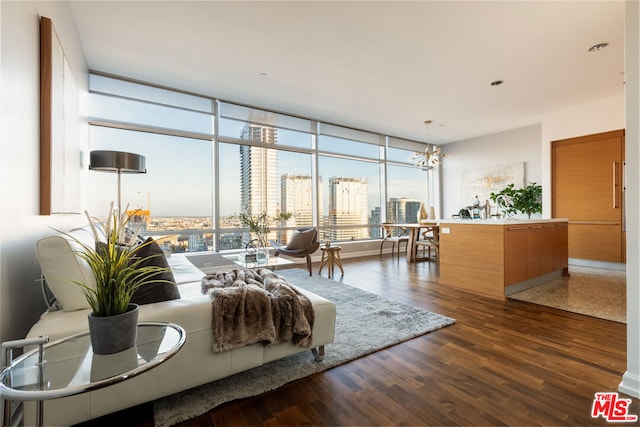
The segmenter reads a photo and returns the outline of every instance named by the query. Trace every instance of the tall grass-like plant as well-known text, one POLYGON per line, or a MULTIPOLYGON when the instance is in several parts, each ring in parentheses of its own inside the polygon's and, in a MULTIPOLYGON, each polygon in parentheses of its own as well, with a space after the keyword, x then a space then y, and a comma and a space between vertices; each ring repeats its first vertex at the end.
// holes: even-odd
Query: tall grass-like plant
POLYGON ((164 267, 141 265, 151 258, 158 255, 153 255, 142 258, 137 255, 138 250, 151 242, 138 244, 139 229, 132 232, 126 230, 130 217, 114 208, 112 203, 107 220, 102 226, 107 241, 100 240, 96 220, 85 211, 95 237, 95 248, 70 237, 82 247, 75 252, 87 262, 95 278, 96 284, 95 289, 81 282, 75 282, 82 290, 96 317, 106 317, 125 313, 128 309, 132 297, 138 288, 149 283, 166 282, 165 280, 156 279, 152 277, 169 269, 164 267))

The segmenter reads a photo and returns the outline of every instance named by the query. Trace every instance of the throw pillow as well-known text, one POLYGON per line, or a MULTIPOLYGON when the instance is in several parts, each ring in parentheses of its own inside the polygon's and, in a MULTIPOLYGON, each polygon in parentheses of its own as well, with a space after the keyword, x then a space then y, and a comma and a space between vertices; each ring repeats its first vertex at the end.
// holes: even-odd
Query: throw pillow
POLYGON ((292 235, 291 238, 287 244, 286 248, 290 250, 295 250, 306 249, 312 244, 316 234, 316 230, 313 228, 302 230, 295 230, 292 235))
MULTIPOLYGON (((180 299, 180 295, 172 270, 161 273, 158 273, 150 278, 157 280, 165 280, 169 282, 159 282, 147 284, 142 286, 137 289, 132 298, 131 302, 141 305, 176 299, 180 299)), ((138 267, 151 266, 155 266, 169 268, 169 263, 164 253, 158 244, 150 237, 143 243, 145 244, 136 250, 136 255, 140 258, 148 258, 140 263, 138 267)))
MULTIPOLYGON (((95 288, 95 278, 88 264, 77 255, 77 251, 81 250, 80 244, 73 240, 69 236, 57 235, 43 238, 38 241, 36 247, 36 252, 47 287, 52 291, 57 300, 57 304, 61 306, 64 311, 72 311, 90 308, 81 288, 73 282, 81 282, 92 288, 95 288)), ((88 245, 94 241, 91 232, 83 233, 74 230, 69 233, 78 239, 82 238, 88 245)))

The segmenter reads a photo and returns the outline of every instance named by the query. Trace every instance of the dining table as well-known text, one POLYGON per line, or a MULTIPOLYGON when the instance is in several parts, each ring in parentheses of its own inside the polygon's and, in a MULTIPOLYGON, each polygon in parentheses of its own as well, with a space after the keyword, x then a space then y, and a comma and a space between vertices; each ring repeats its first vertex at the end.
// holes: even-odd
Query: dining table
POLYGON ((420 237, 421 230, 439 228, 439 221, 435 219, 432 220, 422 220, 418 223, 405 223, 393 224, 394 227, 404 228, 409 231, 409 239, 407 251, 407 258, 408 262, 414 262, 424 260, 417 257, 417 247, 416 243, 420 237))

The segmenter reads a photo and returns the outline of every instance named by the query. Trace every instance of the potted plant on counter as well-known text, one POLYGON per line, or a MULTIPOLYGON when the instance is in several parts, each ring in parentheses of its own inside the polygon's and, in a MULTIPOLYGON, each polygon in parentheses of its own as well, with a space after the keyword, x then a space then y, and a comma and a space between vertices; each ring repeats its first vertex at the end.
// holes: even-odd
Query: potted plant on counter
POLYGON ((69 235, 80 247, 75 253, 89 265, 95 279, 95 287, 81 282, 73 282, 80 287, 92 310, 89 316, 89 330, 94 354, 108 354, 122 351, 135 345, 137 332, 138 305, 131 303, 132 296, 138 288, 147 284, 164 281, 156 278, 169 268, 152 265, 147 265, 149 259, 157 255, 142 256, 144 246, 152 243, 150 239, 141 243, 137 231, 128 230, 129 216, 114 209, 112 205, 104 225, 86 214, 95 238, 95 246, 90 246, 69 235))
POLYGON ((506 215, 510 216, 519 212, 526 214, 530 220, 532 214, 538 213, 542 213, 542 187, 534 182, 529 184, 525 187, 520 189, 514 189, 514 185, 512 182, 499 192, 491 192, 490 199, 498 205, 506 215))

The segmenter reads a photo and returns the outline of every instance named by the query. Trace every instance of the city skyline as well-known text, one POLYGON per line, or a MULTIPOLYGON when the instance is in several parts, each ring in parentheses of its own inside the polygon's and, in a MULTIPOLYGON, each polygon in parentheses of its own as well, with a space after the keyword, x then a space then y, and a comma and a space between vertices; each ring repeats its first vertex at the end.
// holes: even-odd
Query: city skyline
MULTIPOLYGON (((366 212, 361 207, 366 205, 366 182, 358 179, 333 177, 330 183, 332 205, 329 210, 330 214, 321 216, 318 223, 322 227, 328 227, 322 234, 322 238, 334 241, 346 241, 381 237, 380 229, 361 226, 365 224, 380 224, 380 206, 366 212)), ((147 210, 129 211, 135 215, 134 222, 139 224, 144 223, 144 231, 156 239, 164 248, 173 252, 189 252, 209 250, 214 248, 213 216, 189 217, 155 217, 147 210)), ((287 228, 303 225, 313 225, 313 218, 311 177, 299 175, 282 175, 281 180, 282 197, 281 204, 296 215, 280 226, 287 228)), ((241 249, 250 237, 239 220, 232 215, 220 218, 220 234, 218 250, 241 249)), ((417 221, 417 215, 422 203, 417 200, 403 197, 390 199, 387 203, 387 221, 399 223, 411 223, 417 221)), ((270 237, 282 243, 286 243, 288 234, 287 230, 274 227, 270 237)))

